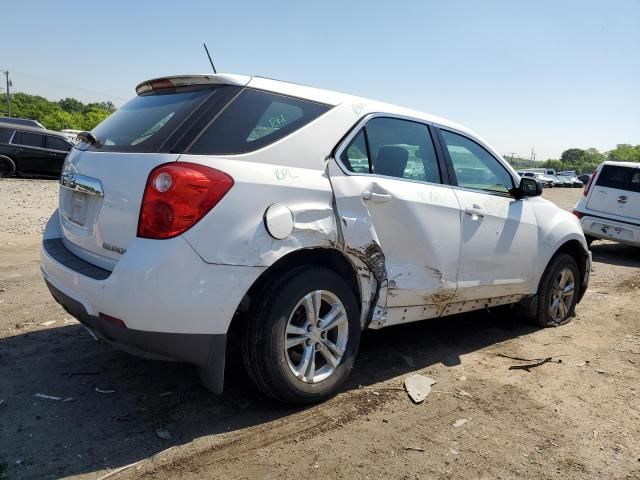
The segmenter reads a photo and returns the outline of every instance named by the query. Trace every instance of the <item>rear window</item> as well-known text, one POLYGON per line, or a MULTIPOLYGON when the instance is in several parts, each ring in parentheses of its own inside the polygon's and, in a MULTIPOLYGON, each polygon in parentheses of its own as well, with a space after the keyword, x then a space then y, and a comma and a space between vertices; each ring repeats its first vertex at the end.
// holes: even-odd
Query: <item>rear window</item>
POLYGON ((213 88, 209 86, 205 88, 194 88, 187 90, 173 90, 156 92, 135 97, 117 110, 95 128, 92 132, 98 141, 93 144, 81 143, 76 147, 82 150, 93 150, 127 152, 156 152, 171 135, 193 111, 209 97, 216 94, 223 87, 213 88))
POLYGON ((4 128, 0 128, 0 143, 8 143, 14 131, 13 129, 4 128))
POLYGON ((640 170, 631 167, 627 167, 610 165, 605 165, 597 180, 596 185, 604 187, 630 191, 640 191, 640 170))
POLYGON ((233 154, 250 152, 271 144, 303 127, 330 109, 330 106, 306 100, 253 89, 246 89, 204 130, 189 149, 189 153, 200 154, 233 154))

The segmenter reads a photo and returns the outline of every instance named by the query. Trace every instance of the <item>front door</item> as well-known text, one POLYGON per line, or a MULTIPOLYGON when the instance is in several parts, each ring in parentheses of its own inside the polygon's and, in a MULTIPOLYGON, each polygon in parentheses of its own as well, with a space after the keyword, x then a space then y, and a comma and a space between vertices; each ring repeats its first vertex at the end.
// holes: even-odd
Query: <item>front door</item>
POLYGON ((535 263, 539 244, 537 222, 530 199, 516 200, 509 192, 515 185, 511 175, 498 159, 478 143, 465 136, 441 128, 440 134, 445 152, 451 163, 457 185, 455 192, 461 207, 461 242, 460 265, 458 273, 458 290, 454 302, 504 297, 530 293, 536 267, 535 263))
POLYGON ((387 324, 400 323, 438 316, 444 309, 455 293, 460 245, 460 208, 452 187, 442 184, 439 164, 428 127, 420 123, 395 118, 377 117, 368 121, 338 153, 338 160, 330 165, 331 182, 334 190, 339 218, 347 250, 365 253, 373 251, 372 242, 380 247, 384 258, 387 292, 387 324))

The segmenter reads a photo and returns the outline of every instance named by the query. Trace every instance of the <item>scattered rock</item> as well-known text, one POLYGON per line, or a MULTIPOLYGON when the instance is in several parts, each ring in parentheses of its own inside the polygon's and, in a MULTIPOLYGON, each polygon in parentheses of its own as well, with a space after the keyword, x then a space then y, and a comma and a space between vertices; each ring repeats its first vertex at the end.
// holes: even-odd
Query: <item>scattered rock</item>
POLYGON ((169 440, 173 438, 172 437, 170 433, 166 430, 162 429, 156 429, 155 432, 158 438, 165 440, 169 440))
POLYGON ((473 396, 469 393, 464 390, 460 389, 459 391, 458 389, 458 394, 462 396, 465 396, 473 399, 473 396))
POLYGON ((453 425, 453 426, 457 428, 464 425, 465 424, 471 420, 471 418, 467 419, 463 418, 464 419, 459 419, 454 422, 453 425))
POLYGON ((42 326, 48 326, 52 325, 56 323, 56 320, 49 320, 51 321, 46 321, 39 324, 42 326))
POLYGON ((418 404, 424 401, 431 391, 431 386, 437 382, 429 377, 418 374, 414 374, 407 377, 404 382, 404 386, 407 393, 414 403, 418 404))
POLYGON ((55 401, 59 401, 63 399, 62 397, 54 396, 38 393, 37 392, 34 396, 39 398, 51 400, 55 401))
POLYGON ((408 446, 410 447, 404 447, 404 450, 410 451, 423 452, 425 451, 424 448, 418 447, 414 447, 408 446))

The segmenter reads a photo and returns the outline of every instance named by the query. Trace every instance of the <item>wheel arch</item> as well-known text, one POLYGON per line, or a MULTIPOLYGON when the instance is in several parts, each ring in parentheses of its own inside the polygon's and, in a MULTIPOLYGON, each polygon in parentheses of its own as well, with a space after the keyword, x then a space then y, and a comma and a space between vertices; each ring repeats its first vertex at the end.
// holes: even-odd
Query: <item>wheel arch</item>
POLYGON ((357 273, 358 269, 343 252, 337 249, 317 247, 299 249, 287 254, 279 259, 266 269, 255 281, 243 297, 231 321, 228 331, 229 342, 235 342, 241 338, 250 315, 251 309, 266 287, 276 278, 293 269, 305 266, 317 266, 331 269, 343 277, 351 288, 356 298, 358 305, 363 309, 363 294, 362 286, 357 273))
POLYGON ((9 167, 9 176, 14 175, 17 169, 17 166, 15 160, 10 157, 6 155, 0 155, 0 163, 8 163, 9 167))

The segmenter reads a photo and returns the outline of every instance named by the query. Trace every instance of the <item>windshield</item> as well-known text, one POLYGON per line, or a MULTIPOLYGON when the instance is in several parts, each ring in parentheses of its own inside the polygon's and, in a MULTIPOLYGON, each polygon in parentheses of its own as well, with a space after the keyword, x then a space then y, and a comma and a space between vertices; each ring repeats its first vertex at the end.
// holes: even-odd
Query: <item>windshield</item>
POLYGON ((183 121, 205 100, 220 88, 202 88, 154 93, 138 96, 129 101, 97 126, 92 132, 96 139, 96 143, 90 144, 82 141, 76 148, 83 150, 93 150, 127 152, 156 152, 183 121))

